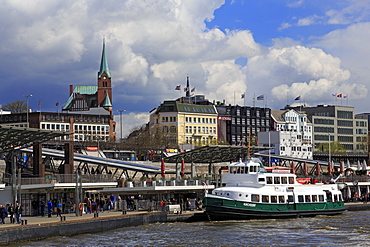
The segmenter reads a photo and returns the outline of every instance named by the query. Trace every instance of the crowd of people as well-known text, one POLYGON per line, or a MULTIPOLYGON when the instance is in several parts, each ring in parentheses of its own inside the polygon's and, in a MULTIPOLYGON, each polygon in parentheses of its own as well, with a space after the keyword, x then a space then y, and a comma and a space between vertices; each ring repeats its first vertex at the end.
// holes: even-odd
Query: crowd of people
MULTIPOLYGON (((174 199, 158 201, 147 200, 143 200, 140 195, 134 197, 132 196, 128 196, 122 200, 120 196, 114 196, 113 194, 109 196, 94 196, 94 198, 86 197, 75 209, 75 205, 68 202, 64 203, 60 200, 47 200, 49 201, 33 199, 31 203, 31 214, 34 216, 46 216, 50 218, 54 215, 57 217, 61 217, 64 212, 75 212, 76 209, 87 214, 108 212, 115 209, 125 211, 148 210, 148 211, 155 210, 165 210, 166 205, 173 204, 181 204, 181 211, 202 210, 202 201, 199 199, 181 199, 178 201, 174 199)), ((22 212, 23 210, 21 204, 18 202, 15 206, 12 204, 6 206, 0 204, 0 217, 2 225, 6 223, 6 218, 9 218, 9 223, 21 223, 22 212)))
POLYGON ((22 208, 21 204, 17 202, 15 206, 12 204, 9 205, 7 209, 4 205, 0 205, 0 212, 1 224, 5 224, 6 222, 5 218, 9 218, 9 223, 15 223, 20 224, 22 220, 22 208))

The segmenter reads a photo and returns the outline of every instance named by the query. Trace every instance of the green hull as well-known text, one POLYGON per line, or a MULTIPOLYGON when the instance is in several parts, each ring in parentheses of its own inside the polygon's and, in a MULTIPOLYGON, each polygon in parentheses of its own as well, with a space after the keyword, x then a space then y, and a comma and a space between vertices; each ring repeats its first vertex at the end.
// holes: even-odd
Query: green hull
POLYGON ((279 204, 265 203, 249 203, 232 200, 222 200, 224 199, 206 197, 204 203, 206 209, 206 213, 210 219, 244 219, 267 218, 289 218, 322 215, 332 215, 341 214, 345 209, 343 201, 337 202, 305 203, 284 203, 279 204))

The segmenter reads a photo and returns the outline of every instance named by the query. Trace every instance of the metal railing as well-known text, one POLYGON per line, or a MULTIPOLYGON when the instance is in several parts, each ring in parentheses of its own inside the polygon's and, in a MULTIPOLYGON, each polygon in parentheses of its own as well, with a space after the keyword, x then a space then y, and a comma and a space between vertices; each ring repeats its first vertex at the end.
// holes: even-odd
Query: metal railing
MULTIPOLYGON (((42 184, 63 183, 75 183, 76 181, 76 175, 74 174, 55 174, 53 175, 48 175, 44 178, 22 178, 21 180, 21 185, 42 184)), ((98 174, 94 175, 81 175, 82 181, 82 183, 96 183, 113 182, 117 182, 117 180, 111 175, 101 174, 98 174)))

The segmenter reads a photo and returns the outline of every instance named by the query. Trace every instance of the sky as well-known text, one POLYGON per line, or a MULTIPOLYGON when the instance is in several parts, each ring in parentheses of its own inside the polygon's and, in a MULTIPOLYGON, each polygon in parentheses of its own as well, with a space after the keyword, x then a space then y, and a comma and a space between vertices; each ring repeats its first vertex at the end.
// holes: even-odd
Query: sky
POLYGON ((195 94, 204 94, 209 101, 224 101, 228 104, 268 107, 277 111, 288 105, 302 103, 312 106, 323 104, 332 104, 355 107, 355 113, 370 112, 369 106, 370 50, 368 46, 370 38, 370 1, 352 0, 196 0, 53 0, 0 0, 0 28, 2 35, 0 42, 0 104, 5 104, 18 100, 25 100, 24 95, 34 95, 28 99, 32 111, 58 111, 57 102, 61 108, 69 97, 69 85, 97 85, 97 74, 100 65, 103 37, 106 42, 106 53, 112 78, 113 92, 113 111, 117 125, 117 137, 121 134, 119 110, 125 110, 122 115, 122 135, 127 135, 133 128, 149 122, 149 111, 159 106, 164 100, 173 100, 185 94, 183 90, 175 90, 178 85, 183 89, 186 84, 186 76, 190 77, 190 87, 195 89, 195 94), (264 100, 254 100, 259 95, 264 95, 264 100))

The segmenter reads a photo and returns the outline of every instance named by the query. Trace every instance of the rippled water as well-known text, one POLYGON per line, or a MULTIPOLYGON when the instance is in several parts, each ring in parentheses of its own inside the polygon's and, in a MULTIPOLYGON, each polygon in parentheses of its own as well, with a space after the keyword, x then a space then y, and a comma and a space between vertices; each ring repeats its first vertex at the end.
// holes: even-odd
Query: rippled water
POLYGON ((18 243, 17 246, 370 246, 370 211, 352 211, 336 216, 321 216, 310 218, 266 220, 230 221, 186 223, 181 222, 173 223, 158 223, 142 226, 125 228, 107 232, 95 234, 88 234, 70 237, 51 238, 45 240, 32 242, 18 243))

